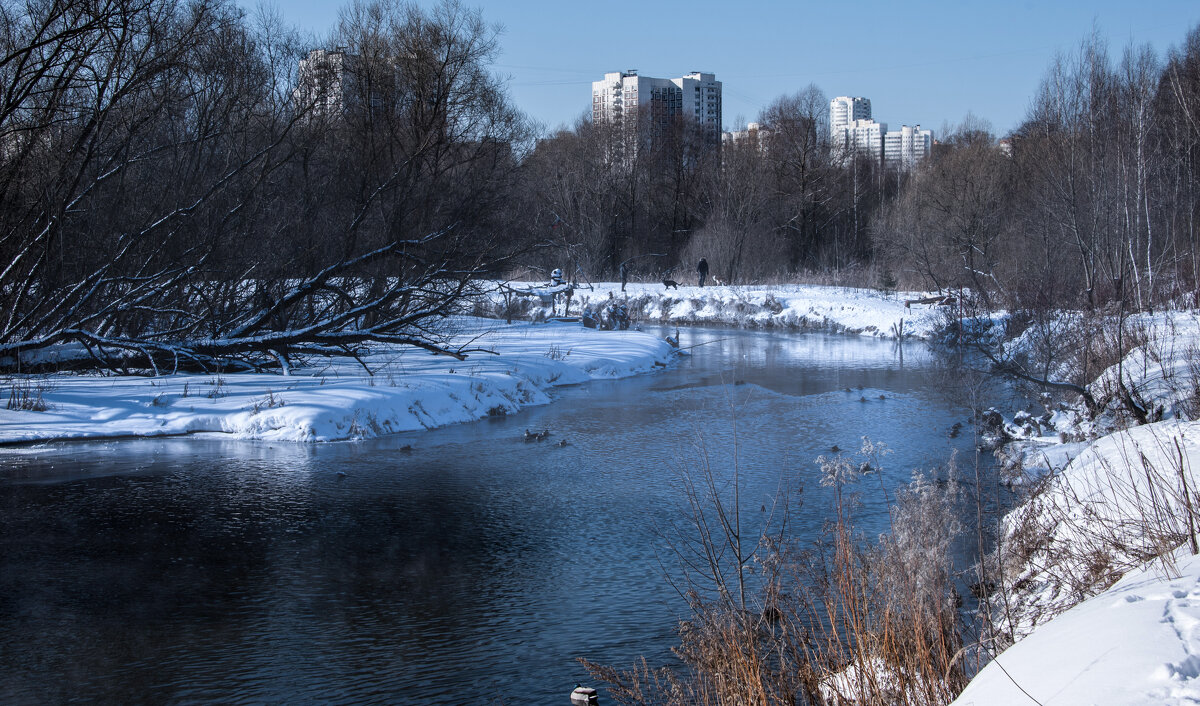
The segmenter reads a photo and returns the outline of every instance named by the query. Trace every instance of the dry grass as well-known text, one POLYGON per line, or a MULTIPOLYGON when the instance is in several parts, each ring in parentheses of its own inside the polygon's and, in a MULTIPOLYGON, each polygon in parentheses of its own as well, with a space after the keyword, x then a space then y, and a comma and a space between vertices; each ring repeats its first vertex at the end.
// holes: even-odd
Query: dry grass
MULTIPOLYGON (((920 475, 892 501, 892 533, 875 544, 856 531, 854 485, 875 474, 886 448, 865 441, 860 453, 819 459, 825 483, 834 489, 833 519, 814 543, 788 539, 778 520, 744 542, 729 498, 692 492, 693 525, 702 534, 675 548, 693 552, 683 558, 693 568, 698 557, 711 563, 693 572, 685 594, 692 613, 679 627, 681 669, 651 669, 644 661, 627 671, 585 662, 594 676, 610 684, 610 696, 620 704, 732 704, 761 706, 791 704, 946 704, 965 686, 967 672, 962 664, 963 644, 950 552, 953 540, 963 529, 957 519, 961 497, 957 482, 935 483, 920 475)), ((690 487, 704 489, 721 487, 708 470, 690 487)))
POLYGON ((9 380, 9 397, 5 409, 12 410, 42 412, 50 410, 50 406, 44 398, 44 393, 49 390, 45 379, 25 378, 13 379, 9 380))
POLYGON ((1193 553, 1200 553, 1195 534, 1200 527, 1200 507, 1196 495, 1196 480, 1179 434, 1170 428, 1148 427, 1137 433, 1122 432, 1103 441, 1109 452, 1103 457, 1080 458, 1070 476, 1055 476, 1039 486, 1017 512, 1007 519, 1008 527, 995 553, 988 558, 990 575, 1000 578, 998 590, 989 598, 1002 640, 996 646, 1005 646, 1074 605, 1111 587, 1124 573, 1156 561, 1164 575, 1175 575, 1174 550, 1189 544, 1193 553))

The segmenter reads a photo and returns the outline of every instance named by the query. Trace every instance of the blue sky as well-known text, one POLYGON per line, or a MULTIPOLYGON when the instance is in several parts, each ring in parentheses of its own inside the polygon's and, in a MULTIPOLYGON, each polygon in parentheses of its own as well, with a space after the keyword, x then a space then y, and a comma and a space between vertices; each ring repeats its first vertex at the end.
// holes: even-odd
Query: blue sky
MULTIPOLYGON (((570 123, 590 108, 590 85, 608 71, 636 69, 645 76, 674 77, 693 70, 712 71, 723 84, 723 120, 729 129, 754 118, 774 99, 815 83, 827 96, 860 95, 871 99, 875 119, 894 126, 917 123, 937 131, 970 113, 989 121, 1000 136, 1019 125, 1040 81, 1056 52, 1073 50, 1095 28, 1107 41, 1114 57, 1130 44, 1151 44, 1161 56, 1200 23, 1200 3, 1195 0, 1127 0, 984 2, 969 0, 933 2, 812 1, 739 3, 696 0, 689 2, 580 2, 576 0, 463 0, 467 6, 479 8, 488 22, 502 24, 501 51, 495 69, 506 77, 515 104, 548 128, 570 123)), ((340 3, 323 0, 273 0, 286 21, 319 38, 334 27, 340 3)), ((249 8, 256 0, 239 0, 249 8)))

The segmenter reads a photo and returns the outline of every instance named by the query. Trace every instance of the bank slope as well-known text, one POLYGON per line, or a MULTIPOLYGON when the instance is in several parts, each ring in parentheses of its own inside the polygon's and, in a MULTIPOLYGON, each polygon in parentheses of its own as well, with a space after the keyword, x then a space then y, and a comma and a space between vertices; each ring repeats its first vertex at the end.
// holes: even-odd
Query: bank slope
POLYGON ((1194 311, 1142 316, 1135 324, 1144 339, 1116 365, 1100 373, 1090 387, 1095 398, 1107 401, 1097 418, 1067 425, 1068 418, 1084 418, 1082 411, 1056 421, 1065 437, 1094 436, 1088 442, 1050 445, 1050 436, 1024 443, 1044 461, 1033 466, 1060 468, 1034 495, 1003 518, 999 557, 1003 580, 992 600, 992 615, 999 633, 1018 640, 978 674, 954 703, 958 706, 987 706, 1018 703, 1139 705, 1200 703, 1200 557, 1192 554, 1192 538, 1200 528, 1196 473, 1200 468, 1200 421, 1193 421, 1200 369, 1194 364, 1200 324, 1194 311), (1165 420, 1127 428, 1131 415, 1110 401, 1119 387, 1132 391, 1150 416, 1165 420), (1048 459, 1072 457, 1063 464, 1048 459))
POLYGON ((666 366, 672 356, 672 346, 648 333, 588 330, 576 324, 506 325, 472 322, 464 335, 473 340, 472 347, 486 348, 495 353, 473 353, 463 362, 410 347, 380 347, 363 359, 373 375, 351 358, 317 362, 288 376, 268 374, 182 375, 148 378, 54 375, 18 380, 25 397, 44 401, 45 410, 0 410, 0 444, 52 440, 158 436, 208 432, 228 434, 238 438, 314 442, 342 440, 430 428, 516 412, 527 406, 549 403, 551 387, 600 379, 612 379, 644 373, 666 366))
MULTIPOLYGON (((868 289, 813 285, 680 286, 670 289, 661 284, 630 283, 622 293, 619 283, 598 283, 574 291, 570 312, 577 315, 587 307, 603 307, 615 302, 625 304, 633 320, 669 325, 702 325, 826 332, 892 338, 933 339, 944 326, 946 309, 929 304, 905 303, 927 298, 930 292, 886 292, 868 289)), ((538 297, 510 296, 517 316, 538 316, 543 310, 538 297)), ((498 292, 490 302, 489 316, 503 317, 503 298, 498 292)), ((535 291, 544 284, 511 282, 506 285, 510 291, 535 291)))
POLYGON ((1172 572, 1167 573, 1159 561, 1130 572, 1108 590, 1077 605, 1042 626, 987 665, 955 701, 954 706, 1006 706, 1039 703, 1045 706, 1093 705, 1168 706, 1200 703, 1200 557, 1192 556, 1187 548, 1171 554, 1172 572))

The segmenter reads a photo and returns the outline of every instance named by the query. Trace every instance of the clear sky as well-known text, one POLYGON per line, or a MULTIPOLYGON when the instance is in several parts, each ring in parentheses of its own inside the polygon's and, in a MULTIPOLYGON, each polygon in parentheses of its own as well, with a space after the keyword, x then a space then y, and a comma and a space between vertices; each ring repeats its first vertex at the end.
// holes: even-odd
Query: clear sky
MULTIPOLYGON (((590 85, 606 72, 633 69, 644 75, 669 78, 693 71, 713 72, 723 84, 723 120, 731 130, 757 118, 760 110, 778 97, 815 84, 828 96, 865 96, 871 100, 875 119, 890 125, 918 124, 936 131, 971 114, 989 121, 1000 136, 1020 124, 1039 83, 1056 52, 1072 52, 1094 29, 1107 39, 1114 58, 1131 44, 1151 44, 1161 56, 1200 23, 1200 0, 1020 0, 1016 2, 978 2, 974 0, 817 2, 809 0, 746 2, 695 0, 688 2, 588 2, 577 0, 463 0, 466 6, 479 8, 488 22, 502 25, 501 52, 494 69, 506 77, 515 104, 549 129, 571 124, 590 107, 590 85)), ((320 38, 334 28, 341 3, 334 0, 266 0, 279 9, 286 21, 320 38)), ((238 0, 249 8, 257 0, 238 0)))

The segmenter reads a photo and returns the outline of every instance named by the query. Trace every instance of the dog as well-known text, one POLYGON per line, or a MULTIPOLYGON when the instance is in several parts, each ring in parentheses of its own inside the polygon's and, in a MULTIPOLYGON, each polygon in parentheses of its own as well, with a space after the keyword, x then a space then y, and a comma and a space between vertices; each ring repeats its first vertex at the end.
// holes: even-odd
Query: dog
POLYGON ((669 289, 671 288, 678 289, 679 283, 673 280, 669 279, 665 279, 661 281, 665 288, 669 289))

